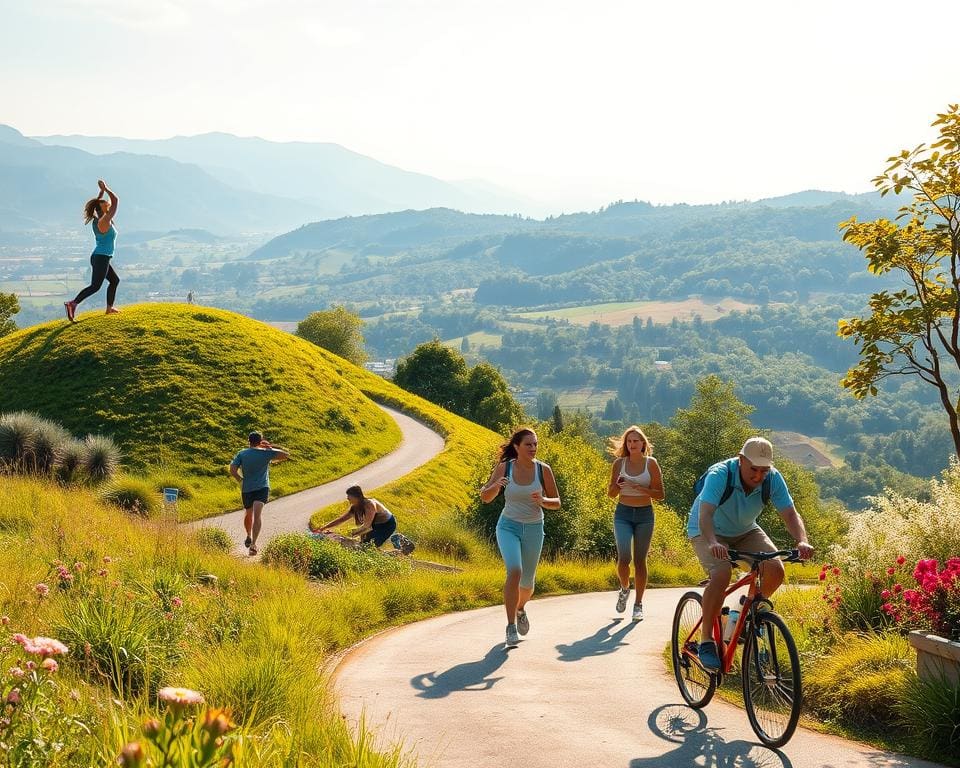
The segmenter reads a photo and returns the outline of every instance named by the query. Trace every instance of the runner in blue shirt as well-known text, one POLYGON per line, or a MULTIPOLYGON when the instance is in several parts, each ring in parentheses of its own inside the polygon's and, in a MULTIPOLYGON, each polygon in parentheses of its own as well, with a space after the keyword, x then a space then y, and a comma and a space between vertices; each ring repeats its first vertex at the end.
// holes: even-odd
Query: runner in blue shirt
POLYGON ((263 508, 269 498, 269 467, 271 463, 276 463, 289 459, 289 452, 282 448, 273 446, 258 432, 251 432, 249 436, 249 447, 238 452, 230 464, 230 473, 241 485, 242 502, 245 511, 244 524, 246 535, 244 545, 248 548, 250 556, 258 554, 257 539, 261 529, 261 517, 263 508))

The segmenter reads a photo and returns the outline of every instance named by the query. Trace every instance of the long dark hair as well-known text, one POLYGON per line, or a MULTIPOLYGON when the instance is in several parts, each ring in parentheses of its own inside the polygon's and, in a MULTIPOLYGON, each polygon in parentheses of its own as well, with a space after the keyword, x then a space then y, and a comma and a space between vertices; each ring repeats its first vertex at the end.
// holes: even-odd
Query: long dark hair
POLYGON ((499 462, 516 459, 518 455, 517 447, 527 435, 535 435, 533 430, 526 427, 522 427, 515 431, 507 442, 500 446, 499 462))
POLYGON ((358 485, 352 485, 346 491, 346 496, 361 500, 358 506, 351 503, 351 508, 356 522, 359 526, 362 522, 365 509, 365 505, 366 499, 360 486, 358 485))
POLYGON ((100 206, 101 198, 91 198, 84 206, 84 224, 86 224, 93 220, 98 220, 101 214, 102 210, 100 206))

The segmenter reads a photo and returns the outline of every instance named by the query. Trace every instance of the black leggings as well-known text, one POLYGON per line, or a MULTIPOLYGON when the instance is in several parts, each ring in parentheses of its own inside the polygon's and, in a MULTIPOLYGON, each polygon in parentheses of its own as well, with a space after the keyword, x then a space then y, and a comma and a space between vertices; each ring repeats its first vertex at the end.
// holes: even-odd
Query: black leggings
POLYGON ((73 303, 77 304, 99 291, 105 278, 108 282, 107 299, 107 306, 113 306, 120 279, 111 265, 111 257, 99 254, 93 254, 90 258, 92 273, 91 283, 76 296, 73 303))

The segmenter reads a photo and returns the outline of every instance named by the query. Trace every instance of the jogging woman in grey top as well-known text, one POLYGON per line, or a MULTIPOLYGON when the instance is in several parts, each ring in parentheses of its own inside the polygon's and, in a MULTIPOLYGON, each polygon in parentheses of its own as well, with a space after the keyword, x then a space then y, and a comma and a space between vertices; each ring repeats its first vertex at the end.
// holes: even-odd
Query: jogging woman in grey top
POLYGON ((503 490, 505 503, 496 528, 497 542, 506 567, 506 578, 504 586, 504 602, 507 616, 506 647, 511 648, 519 645, 519 635, 525 635, 529 630, 529 621, 524 608, 534 592, 535 576, 544 540, 543 523, 543 510, 558 510, 561 504, 554 474, 549 466, 536 460, 537 436, 531 429, 524 428, 515 432, 507 443, 501 446, 499 461, 486 485, 481 488, 480 495, 483 502, 489 503, 503 490))

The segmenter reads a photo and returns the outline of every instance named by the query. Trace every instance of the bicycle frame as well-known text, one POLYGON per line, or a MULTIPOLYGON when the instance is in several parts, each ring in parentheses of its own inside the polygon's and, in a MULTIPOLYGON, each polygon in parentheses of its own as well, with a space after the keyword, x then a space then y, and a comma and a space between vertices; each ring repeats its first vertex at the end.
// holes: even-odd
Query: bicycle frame
MULTIPOLYGON (((752 622, 758 595, 760 600, 768 602, 766 598, 761 596, 761 574, 760 569, 762 561, 749 558, 749 553, 744 553, 752 562, 750 571, 733 583, 724 592, 725 599, 745 586, 749 587, 746 595, 743 599, 741 611, 729 641, 723 641, 723 628, 719 617, 715 620, 712 635, 718 649, 723 649, 720 656, 722 664, 720 674, 728 674, 732 668, 734 657, 737 652, 739 640, 748 622, 752 622)), ((696 651, 702 622, 697 622, 684 643, 682 652, 700 666, 700 661, 696 651)), ((784 550, 779 553, 785 555, 788 551, 784 550)))

